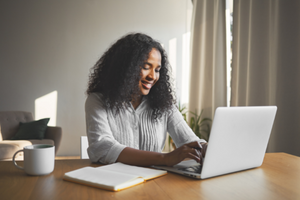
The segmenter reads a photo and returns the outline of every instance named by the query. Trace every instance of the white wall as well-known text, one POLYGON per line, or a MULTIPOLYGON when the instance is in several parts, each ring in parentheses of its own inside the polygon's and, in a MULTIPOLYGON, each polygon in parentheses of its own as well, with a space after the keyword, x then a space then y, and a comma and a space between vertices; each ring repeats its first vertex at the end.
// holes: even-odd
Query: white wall
MULTIPOLYGON (((35 113, 35 100, 54 91, 57 91, 57 100, 56 125, 63 128, 63 138, 58 154, 70 156, 79 155, 80 142, 80 135, 86 135, 85 122, 84 103, 86 98, 85 93, 88 78, 89 70, 105 50, 118 38, 129 32, 143 32, 160 41, 168 52, 169 40, 177 38, 176 58, 177 66, 176 73, 181 75, 182 51, 182 35, 189 31, 188 16, 192 6, 191 0, 108 0, 47 0, 43 1, 35 0, 17 1, 0 1, 0 111, 20 110, 35 113)), ((177 76, 177 85, 181 85, 181 78, 177 76)))

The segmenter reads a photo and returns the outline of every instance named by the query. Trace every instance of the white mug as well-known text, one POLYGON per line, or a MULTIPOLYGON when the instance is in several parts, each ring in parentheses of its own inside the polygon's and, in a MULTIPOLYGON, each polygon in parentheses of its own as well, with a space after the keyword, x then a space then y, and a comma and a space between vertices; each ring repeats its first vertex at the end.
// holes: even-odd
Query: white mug
POLYGON ((13 158, 13 162, 16 167, 25 171, 27 174, 32 175, 45 175, 50 173, 54 170, 55 154, 55 146, 51 145, 41 144, 34 144, 36 145, 25 146, 22 150, 18 150, 14 155, 13 158), (24 152, 24 163, 23 167, 22 167, 18 165, 17 164, 15 160, 15 156, 22 151, 24 152))

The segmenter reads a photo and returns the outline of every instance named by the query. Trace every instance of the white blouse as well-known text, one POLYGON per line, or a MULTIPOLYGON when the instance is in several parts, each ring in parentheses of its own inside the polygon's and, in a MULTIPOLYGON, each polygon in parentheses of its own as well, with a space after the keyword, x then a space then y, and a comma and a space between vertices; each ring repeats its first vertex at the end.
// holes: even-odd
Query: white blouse
POLYGON ((152 120, 152 111, 148 105, 146 96, 144 96, 142 102, 135 110, 131 104, 131 107, 125 110, 121 110, 119 114, 115 114, 114 110, 104 106, 104 102, 100 93, 93 93, 88 96, 85 103, 86 121, 86 126, 89 145, 88 150, 89 159, 93 162, 100 162, 106 164, 114 163, 123 149, 127 147, 148 151, 161 152, 164 148, 166 137, 168 132, 174 141, 176 146, 179 147, 187 143, 194 141, 206 142, 206 141, 198 138, 193 132, 184 120, 178 109, 174 105, 171 112, 166 112, 159 120, 155 121, 152 120))

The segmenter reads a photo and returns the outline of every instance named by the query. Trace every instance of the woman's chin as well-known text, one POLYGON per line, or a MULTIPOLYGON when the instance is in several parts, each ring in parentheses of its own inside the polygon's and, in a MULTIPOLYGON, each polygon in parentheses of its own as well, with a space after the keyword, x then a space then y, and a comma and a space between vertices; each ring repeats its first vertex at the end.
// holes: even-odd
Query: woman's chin
POLYGON ((142 86, 141 88, 140 86, 140 94, 143 95, 148 95, 150 91, 151 90, 147 88, 142 86))
POLYGON ((144 90, 146 89, 142 90, 141 91, 141 95, 144 95, 145 96, 149 94, 150 90, 144 90))

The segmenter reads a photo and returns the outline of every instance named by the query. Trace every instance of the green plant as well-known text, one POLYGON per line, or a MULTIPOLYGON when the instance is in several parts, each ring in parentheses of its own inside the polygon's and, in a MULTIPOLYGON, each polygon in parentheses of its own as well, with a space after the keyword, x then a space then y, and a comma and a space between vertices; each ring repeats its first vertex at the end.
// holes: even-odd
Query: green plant
MULTIPOLYGON (((203 110, 203 108, 199 114, 197 114, 196 110, 195 112, 187 111, 187 108, 179 104, 178 108, 179 110, 179 111, 182 115, 187 124, 188 124, 193 131, 198 137, 207 141, 209 140, 210 130, 211 130, 211 126, 210 124, 212 120, 209 118, 202 118, 203 110), (187 116, 188 112, 190 115, 189 119, 190 117, 189 123, 187 120, 187 116)), ((171 137, 169 135, 169 146, 172 145, 175 149, 175 146, 173 142, 171 137)))
POLYGON ((189 125, 190 127, 193 131, 198 137, 207 141, 209 140, 209 138, 211 127, 210 122, 213 121, 209 118, 201 118, 203 113, 203 109, 202 109, 199 115, 195 112, 190 112, 193 116, 190 117, 190 121, 189 125))

